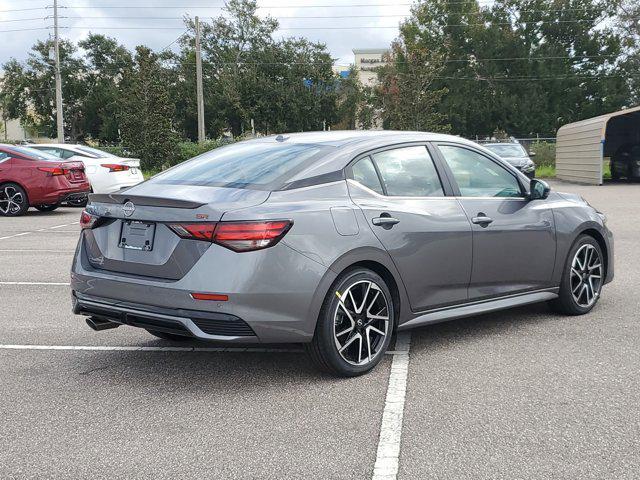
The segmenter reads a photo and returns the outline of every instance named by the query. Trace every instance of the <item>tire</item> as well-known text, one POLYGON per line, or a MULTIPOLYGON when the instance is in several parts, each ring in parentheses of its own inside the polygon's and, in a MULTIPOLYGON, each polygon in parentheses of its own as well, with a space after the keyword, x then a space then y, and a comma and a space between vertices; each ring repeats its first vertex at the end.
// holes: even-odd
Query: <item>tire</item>
POLYGON ((601 295, 601 290, 605 279, 604 258, 600 245, 594 238, 588 235, 582 235, 577 238, 569 252, 566 259, 558 298, 549 303, 555 311, 567 315, 582 315, 591 311, 597 303, 601 295), (591 255, 585 259, 583 255, 591 255), (597 253, 597 259, 593 255, 597 253), (584 259, 580 263, 580 258, 584 259))
POLYGON ((43 212, 48 212, 56 210, 60 205, 58 204, 54 204, 52 205, 35 205, 35 208, 40 211, 43 212))
POLYGON ((182 342, 190 339, 190 337, 172 334, 170 333, 161 332, 159 331, 147 330, 147 332, 154 336, 164 340, 171 341, 182 342))
POLYGON ((393 298, 389 289, 384 280, 373 271, 363 268, 356 268, 343 273, 338 277, 329 290, 321 308, 313 339, 305 348, 313 363, 322 370, 337 376, 352 377, 367 373, 379 363, 388 347, 394 330, 395 320, 393 298))
POLYGON ((29 207, 28 197, 24 189, 15 183, 6 183, 1 185, 0 186, 0 216, 10 216, 14 217, 24 215, 27 211, 29 207))

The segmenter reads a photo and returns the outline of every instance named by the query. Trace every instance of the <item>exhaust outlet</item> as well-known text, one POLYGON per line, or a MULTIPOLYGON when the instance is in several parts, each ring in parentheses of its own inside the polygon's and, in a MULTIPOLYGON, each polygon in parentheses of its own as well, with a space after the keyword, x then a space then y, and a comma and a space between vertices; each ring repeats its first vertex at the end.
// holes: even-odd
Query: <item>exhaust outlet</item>
POLYGON ((121 324, 113 322, 107 320, 101 319, 94 317, 90 317, 85 320, 88 326, 95 331, 100 331, 109 329, 118 328, 121 324))

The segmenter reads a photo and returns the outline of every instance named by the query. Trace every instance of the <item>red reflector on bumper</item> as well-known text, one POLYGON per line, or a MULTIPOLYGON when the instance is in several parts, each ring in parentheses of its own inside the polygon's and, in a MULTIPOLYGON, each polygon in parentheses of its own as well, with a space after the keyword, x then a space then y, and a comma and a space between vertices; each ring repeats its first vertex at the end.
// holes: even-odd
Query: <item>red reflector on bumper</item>
POLYGON ((218 294, 198 293, 191 293, 191 297, 196 300, 220 301, 228 301, 228 296, 223 294, 218 294))

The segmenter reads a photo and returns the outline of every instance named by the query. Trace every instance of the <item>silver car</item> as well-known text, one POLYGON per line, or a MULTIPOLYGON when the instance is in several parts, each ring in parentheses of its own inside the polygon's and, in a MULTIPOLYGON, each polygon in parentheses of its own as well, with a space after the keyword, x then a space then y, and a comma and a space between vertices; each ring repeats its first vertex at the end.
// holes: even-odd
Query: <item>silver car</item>
POLYGON ((303 343, 316 365, 337 375, 352 376, 368 372, 380 361, 395 331, 547 300, 559 311, 572 315, 588 313, 598 301, 603 285, 613 279, 613 239, 603 216, 578 196, 554 192, 542 181, 530 179, 488 150, 472 142, 453 136, 412 132, 364 132, 350 131, 292 134, 246 141, 213 150, 175 167, 123 192, 93 195, 81 218, 82 232, 72 268, 73 309, 96 331, 126 325, 142 328, 165 340, 192 338, 227 343, 303 343))
POLYGON ((535 178, 535 163, 531 160, 530 156, 535 156, 534 152, 529 153, 517 142, 515 143, 486 143, 482 145, 513 166, 530 178, 535 178))

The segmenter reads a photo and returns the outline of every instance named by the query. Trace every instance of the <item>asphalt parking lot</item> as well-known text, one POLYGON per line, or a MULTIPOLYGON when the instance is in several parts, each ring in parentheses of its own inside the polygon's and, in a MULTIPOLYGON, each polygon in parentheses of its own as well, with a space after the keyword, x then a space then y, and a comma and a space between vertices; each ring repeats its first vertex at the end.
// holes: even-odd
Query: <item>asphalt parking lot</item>
MULTIPOLYGON (((129 327, 95 333, 70 312, 69 269, 78 234, 79 209, 63 208, 48 214, 33 212, 19 219, 0 219, 0 478, 276 478, 369 479, 373 476, 392 363, 400 354, 409 359, 400 446, 398 479, 624 479, 638 478, 640 470, 640 297, 635 293, 640 287, 640 186, 623 184, 591 187, 554 183, 552 188, 579 193, 606 214, 616 237, 616 280, 605 288, 601 302, 588 316, 570 318, 558 316, 539 305, 412 330, 410 353, 389 354, 372 374, 351 380, 335 379, 316 372, 296 346, 275 346, 272 351, 171 351, 171 344, 129 327), (147 351, 118 347, 150 347, 147 351)), ((186 344, 206 348, 207 344, 186 344)))

